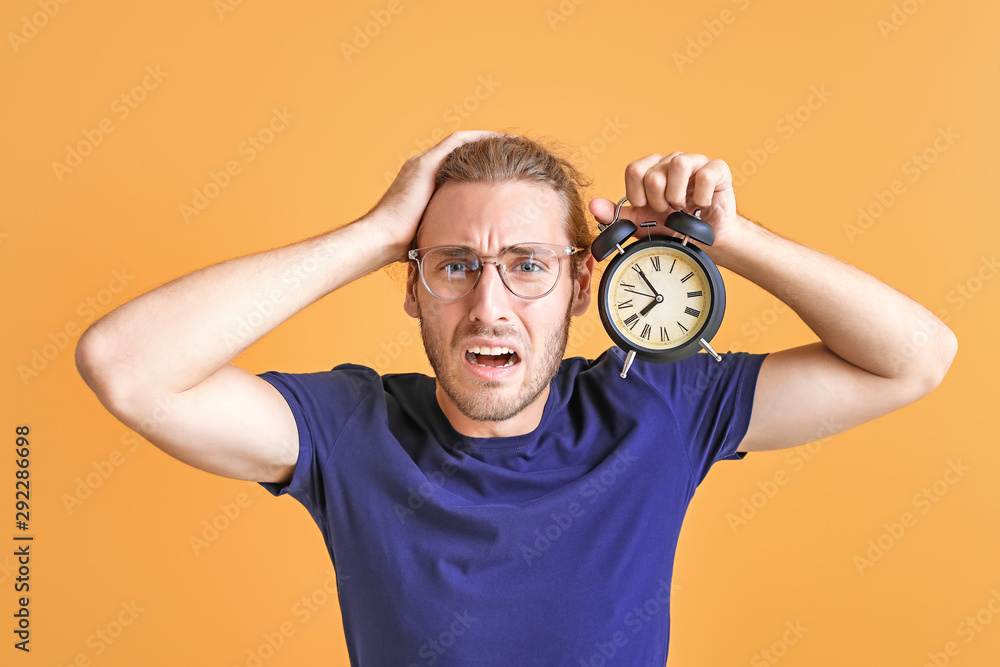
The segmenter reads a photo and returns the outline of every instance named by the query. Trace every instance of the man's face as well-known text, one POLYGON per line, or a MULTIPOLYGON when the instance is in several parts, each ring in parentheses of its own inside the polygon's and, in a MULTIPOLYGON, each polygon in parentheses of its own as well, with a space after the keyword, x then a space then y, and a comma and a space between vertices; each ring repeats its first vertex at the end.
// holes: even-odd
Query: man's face
MULTIPOLYGON (((445 302, 428 293, 411 263, 407 285, 406 312, 420 320, 421 337, 440 389, 465 417, 476 422, 502 422, 513 418, 537 400, 547 398, 549 384, 564 356, 571 316, 584 314, 590 301, 590 274, 594 261, 590 257, 575 281, 571 277, 571 257, 562 259, 561 273, 554 289, 546 296, 532 300, 518 298, 504 286, 494 264, 486 264, 476 289, 462 299, 445 302), (505 367, 482 367, 469 349, 476 346, 508 347, 516 351, 515 364, 505 367)), ((548 243, 563 246, 573 245, 565 231, 565 216, 559 196, 548 186, 523 182, 497 184, 448 182, 437 191, 426 208, 418 239, 418 248, 458 244, 476 249, 482 256, 496 256, 503 248, 523 242, 548 243)))

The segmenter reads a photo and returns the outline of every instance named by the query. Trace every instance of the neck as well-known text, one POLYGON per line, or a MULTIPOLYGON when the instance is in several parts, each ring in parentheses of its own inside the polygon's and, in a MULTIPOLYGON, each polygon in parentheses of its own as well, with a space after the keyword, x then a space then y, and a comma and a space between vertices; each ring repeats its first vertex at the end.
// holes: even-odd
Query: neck
POLYGON ((439 382, 436 382, 436 399, 441 409, 455 430, 464 436, 485 438, 496 437, 508 437, 526 434, 536 429, 541 421, 550 391, 550 386, 546 386, 534 401, 512 417, 503 421, 478 421, 471 419, 461 412, 444 390, 439 382))

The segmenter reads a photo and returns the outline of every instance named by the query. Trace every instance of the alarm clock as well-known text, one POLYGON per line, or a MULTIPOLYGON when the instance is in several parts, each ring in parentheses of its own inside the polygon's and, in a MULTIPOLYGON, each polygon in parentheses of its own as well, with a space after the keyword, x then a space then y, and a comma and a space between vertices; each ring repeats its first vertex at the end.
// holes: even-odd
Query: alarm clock
POLYGON ((709 343, 720 327, 725 309, 725 287, 718 268, 705 252, 689 243, 689 238, 710 246, 716 240, 712 227, 695 215, 682 211, 671 213, 662 224, 682 237, 652 237, 648 229, 658 226, 656 221, 642 222, 637 226, 633 221, 619 219, 620 210, 627 197, 623 197, 617 204, 614 220, 608 224, 599 224, 600 233, 590 247, 596 261, 602 261, 617 252, 605 270, 599 286, 598 307, 602 323, 612 340, 627 353, 621 377, 625 378, 634 359, 656 362, 673 362, 682 360, 704 349, 720 362, 720 357, 709 343), (636 240, 623 248, 622 244, 635 234, 636 240), (646 238, 642 238, 640 228, 647 229, 646 238))

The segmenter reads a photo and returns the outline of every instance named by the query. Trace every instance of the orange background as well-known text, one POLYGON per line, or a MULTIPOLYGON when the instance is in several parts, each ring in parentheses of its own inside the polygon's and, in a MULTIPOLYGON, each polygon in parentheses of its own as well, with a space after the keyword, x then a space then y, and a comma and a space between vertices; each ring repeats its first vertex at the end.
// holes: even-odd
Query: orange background
MULTIPOLYGON (((564 140, 594 180, 596 196, 622 197, 624 165, 648 153, 681 150, 727 159, 736 175, 740 211, 788 237, 846 260, 876 276, 941 315, 958 335, 961 349, 948 377, 932 395, 900 411, 815 444, 717 465, 691 504, 677 554, 669 665, 769 664, 760 651, 774 651, 782 665, 920 665, 954 641, 948 665, 993 665, 1000 654, 1000 593, 999 461, 994 390, 998 281, 992 261, 1000 243, 995 214, 1000 10, 993 2, 734 1, 637 3, 585 2, 261 2, 99 3, 11 0, 0 11, 3 106, 0 245, 4 300, 2 432, 2 554, 13 553, 14 425, 32 427, 32 653, 12 649, 14 556, 0 556, 0 664, 254 665, 254 654, 266 665, 349 664, 329 564, 319 530, 294 498, 273 499, 256 485, 206 474, 165 456, 106 412, 74 369, 73 347, 89 320, 171 279, 219 261, 294 242, 349 222, 373 206, 405 158, 454 129, 504 129, 564 140), (252 161, 240 144, 268 125, 275 107, 295 116, 252 161), (230 160, 240 171, 189 221, 180 213, 230 160), (235 509, 241 513, 196 553, 190 539, 235 509), (861 574, 853 560, 881 539, 889 550, 861 574), (744 500, 761 505, 744 526, 729 525, 744 500), (85 155, 69 172, 53 167, 82 142, 85 155), (896 539, 886 529, 908 511, 917 519, 896 539), (936 482, 943 495, 923 507, 913 497, 936 482), (783 642, 787 622, 809 628, 793 646, 783 642), (953 485, 942 481, 951 460, 969 468, 953 485), (878 214, 865 229, 857 227, 860 207, 878 214), (933 163, 913 172, 912 156, 926 152, 933 163), (131 621, 109 645, 98 633, 117 632, 119 618, 131 621), (45 349, 37 376, 20 374, 45 349), (265 642, 284 628, 287 635, 273 652, 265 642), (787 484, 761 491, 782 470, 787 484), (364 48, 346 56, 342 46, 357 39, 364 48), (980 612, 978 631, 960 625, 980 612)), ((235 361, 252 372, 326 370, 342 362, 366 363, 382 372, 431 372, 396 278, 381 270, 328 296, 277 328, 235 361), (366 324, 346 323, 342 313, 361 309, 366 324)), ((762 289, 727 271, 728 309, 715 348, 771 352, 816 340, 805 324, 762 289)), ((594 307, 574 328, 567 354, 594 357, 610 345, 594 307)))

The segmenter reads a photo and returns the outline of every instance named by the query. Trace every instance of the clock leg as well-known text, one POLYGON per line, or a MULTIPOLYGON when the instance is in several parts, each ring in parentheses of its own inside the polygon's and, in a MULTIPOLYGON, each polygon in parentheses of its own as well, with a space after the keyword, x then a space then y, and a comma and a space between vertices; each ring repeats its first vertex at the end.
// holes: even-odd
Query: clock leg
POLYGON ((621 378, 626 378, 629 369, 631 365, 634 360, 636 354, 635 350, 630 350, 627 354, 623 369, 620 375, 621 378))
POLYGON ((703 337, 699 342, 703 348, 713 356, 717 362, 721 362, 721 357, 710 345, 703 337))

